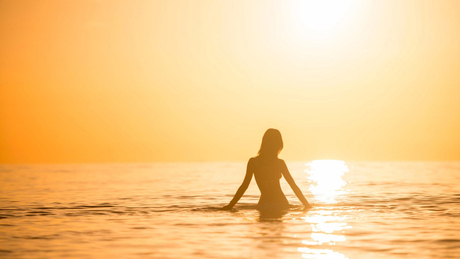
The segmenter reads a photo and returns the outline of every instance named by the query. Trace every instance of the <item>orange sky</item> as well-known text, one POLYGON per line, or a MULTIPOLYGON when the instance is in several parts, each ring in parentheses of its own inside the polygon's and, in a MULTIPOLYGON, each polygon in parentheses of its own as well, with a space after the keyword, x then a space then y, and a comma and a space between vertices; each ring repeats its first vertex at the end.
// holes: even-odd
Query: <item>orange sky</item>
POLYGON ((361 1, 357 0, 293 1, 127 1, 102 0, 9 1, 0 1, 0 163, 150 162, 155 161, 221 161, 246 160, 257 153, 263 133, 269 127, 279 128, 284 137, 285 149, 280 155, 287 160, 337 159, 348 160, 460 160, 460 1, 361 1))

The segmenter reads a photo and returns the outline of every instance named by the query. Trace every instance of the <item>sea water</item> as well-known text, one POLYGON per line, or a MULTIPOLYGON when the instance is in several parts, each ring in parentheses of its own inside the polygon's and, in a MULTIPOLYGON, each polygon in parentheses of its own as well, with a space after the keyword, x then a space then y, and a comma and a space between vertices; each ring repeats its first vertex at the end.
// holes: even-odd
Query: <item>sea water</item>
POLYGON ((245 163, 86 164, 76 165, 0 165, 0 258, 341 258, 460 258, 460 162, 352 162, 329 160, 287 163, 296 182, 314 208, 305 211, 285 180, 281 179, 283 190, 292 205, 291 209, 280 214, 266 215, 255 209, 260 194, 253 179, 246 193, 232 211, 218 210, 230 201, 243 179, 246 167, 245 163))

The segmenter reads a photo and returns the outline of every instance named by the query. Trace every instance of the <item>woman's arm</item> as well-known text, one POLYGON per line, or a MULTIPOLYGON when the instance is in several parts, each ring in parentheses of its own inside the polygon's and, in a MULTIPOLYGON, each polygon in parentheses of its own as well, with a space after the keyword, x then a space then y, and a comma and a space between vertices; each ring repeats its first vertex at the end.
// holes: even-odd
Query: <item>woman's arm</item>
POLYGON ((251 166, 252 162, 251 163, 252 157, 248 162, 246 172, 246 174, 242 184, 241 185, 238 189, 236 193, 230 203, 222 208, 222 209, 227 210, 229 210, 233 208, 233 207, 239 200, 245 192, 247 189, 251 181, 253 173, 251 166))
POLYGON ((282 161, 282 173, 284 177, 289 184, 292 189, 297 197, 303 204, 305 207, 310 208, 312 207, 304 196, 302 192, 298 186, 296 184, 290 173, 284 160, 280 160, 282 161))

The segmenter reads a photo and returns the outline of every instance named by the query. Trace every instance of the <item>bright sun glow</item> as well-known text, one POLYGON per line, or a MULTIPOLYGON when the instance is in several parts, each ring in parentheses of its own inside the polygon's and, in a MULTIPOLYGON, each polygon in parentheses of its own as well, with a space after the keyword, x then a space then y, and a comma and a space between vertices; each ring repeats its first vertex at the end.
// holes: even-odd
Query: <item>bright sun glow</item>
POLYGON ((299 20, 302 26, 309 30, 320 33, 328 33, 338 26, 349 13, 351 7, 354 5, 355 1, 345 0, 299 0, 294 2, 293 10, 295 18, 299 20))
POLYGON ((358 6, 356 0, 324 0, 320 1, 314 0, 298 0, 291 3, 290 18, 294 29, 291 32, 298 41, 303 42, 327 42, 330 44, 336 41, 340 41, 340 38, 347 34, 352 34, 353 32, 349 27, 349 23, 357 17, 354 16, 358 6))

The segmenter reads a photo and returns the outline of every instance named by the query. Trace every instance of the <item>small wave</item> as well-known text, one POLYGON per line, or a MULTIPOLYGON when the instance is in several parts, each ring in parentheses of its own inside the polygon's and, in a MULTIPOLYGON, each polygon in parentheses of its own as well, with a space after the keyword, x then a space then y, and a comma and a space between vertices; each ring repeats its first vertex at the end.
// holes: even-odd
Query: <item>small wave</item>
POLYGON ((434 243, 460 243, 460 239, 439 239, 437 240, 433 240, 434 243))
POLYGON ((46 240, 50 240, 60 238, 60 235, 58 234, 54 234, 56 235, 51 235, 35 236, 13 236, 13 238, 22 239, 29 239, 46 240))
POLYGON ((213 211, 217 211, 222 210, 222 207, 218 207, 210 206, 211 207, 195 208, 190 210, 193 211, 197 211, 201 212, 204 211, 202 212, 213 211))
POLYGON ((94 211, 98 209, 113 208, 116 206, 106 206, 90 205, 80 205, 78 206, 67 208, 66 209, 84 210, 92 210, 94 211))
POLYGON ((148 227, 133 227, 130 229, 136 229, 141 230, 148 229, 152 229, 148 227))

